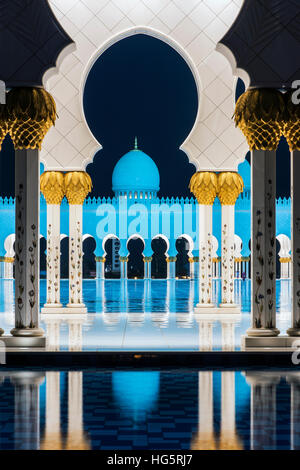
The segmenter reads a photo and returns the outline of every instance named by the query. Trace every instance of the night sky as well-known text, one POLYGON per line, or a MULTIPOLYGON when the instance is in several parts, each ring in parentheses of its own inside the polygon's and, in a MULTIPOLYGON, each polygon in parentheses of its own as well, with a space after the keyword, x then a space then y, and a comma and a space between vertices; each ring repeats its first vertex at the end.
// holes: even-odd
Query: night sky
MULTIPOLYGON (((136 35, 125 39, 114 45, 102 55, 95 64, 87 80, 84 98, 84 106, 87 120, 93 133, 103 146, 87 169, 93 180, 93 196, 112 196, 111 181, 113 168, 120 157, 133 148, 134 136, 138 136, 139 148, 149 154, 159 168, 161 180, 160 196, 190 196, 188 186, 190 178, 195 171, 195 167, 189 163, 187 156, 179 148, 191 130, 197 114, 197 91, 193 76, 188 66, 178 53, 162 41, 145 35, 136 35)), ((14 196, 14 161, 13 146, 7 137, 0 155, 0 196, 14 196)), ((280 145, 277 157, 277 196, 288 197, 290 193, 290 161, 287 143, 283 140, 280 145)), ((240 81, 237 92, 238 96, 243 90, 243 86, 240 81)))

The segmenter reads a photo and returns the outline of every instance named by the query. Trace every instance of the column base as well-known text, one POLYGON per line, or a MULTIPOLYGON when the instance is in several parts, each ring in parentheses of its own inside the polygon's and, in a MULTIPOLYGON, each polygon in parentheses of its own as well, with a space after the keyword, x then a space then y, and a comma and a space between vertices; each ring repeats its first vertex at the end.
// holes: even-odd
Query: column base
POLYGON ((86 304, 73 304, 69 303, 64 309, 64 313, 87 313, 87 309, 85 305, 86 304))
POLYGON ((43 329, 41 328, 13 328, 11 331, 11 335, 15 337, 43 337, 45 333, 43 329))
POLYGON ((41 310, 42 315, 43 314, 54 313, 59 313, 63 312, 64 308, 61 303, 52 304, 48 303, 47 302, 41 310))
POLYGON ((244 335, 241 338, 241 350, 247 350, 264 348, 271 349, 288 349, 299 350, 298 345, 299 337, 293 337, 285 335, 281 336, 257 337, 244 335))
POLYGON ((292 327, 287 330, 287 334, 291 337, 299 337, 300 335, 300 328, 292 327))
POLYGON ((4 342, 6 348, 46 348, 46 337, 44 336, 12 336, 4 335, 6 336, 2 336, 1 335, 0 342, 4 342))
POLYGON ((275 337, 279 335, 280 331, 276 328, 249 328, 246 333, 248 337, 275 337))
POLYGON ((219 306, 219 313, 231 313, 240 314, 241 312, 241 308, 240 306, 236 304, 224 303, 220 303, 219 306))
POLYGON ((198 303, 194 309, 194 313, 197 314, 214 314, 218 312, 218 308, 213 304, 206 304, 198 303))

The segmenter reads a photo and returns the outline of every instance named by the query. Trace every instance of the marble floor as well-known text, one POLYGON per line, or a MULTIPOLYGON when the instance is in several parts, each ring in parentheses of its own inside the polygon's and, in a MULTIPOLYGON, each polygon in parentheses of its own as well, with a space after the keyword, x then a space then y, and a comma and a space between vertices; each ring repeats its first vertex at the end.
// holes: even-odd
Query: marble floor
MULTIPOLYGON (((98 351, 109 350, 185 350, 189 351, 210 350, 240 350, 240 339, 250 325, 250 281, 235 280, 236 302, 241 305, 241 314, 223 315, 216 318, 193 314, 193 310, 198 301, 198 282, 188 280, 129 280, 125 281, 115 280, 84 280, 83 285, 84 301, 88 310, 88 315, 75 314, 41 315, 41 325, 47 333, 48 341, 47 346, 48 350, 94 350, 98 351)), ((14 280, 0 280, 0 325, 8 334, 14 324, 14 280)), ((277 280, 277 325, 283 335, 290 324, 291 284, 289 280, 277 280)), ((63 304, 68 303, 68 280, 61 282, 61 295, 63 304)), ((213 285, 215 303, 220 302, 220 281, 216 280, 213 285)), ((41 279, 41 307, 45 303, 46 281, 41 279)))

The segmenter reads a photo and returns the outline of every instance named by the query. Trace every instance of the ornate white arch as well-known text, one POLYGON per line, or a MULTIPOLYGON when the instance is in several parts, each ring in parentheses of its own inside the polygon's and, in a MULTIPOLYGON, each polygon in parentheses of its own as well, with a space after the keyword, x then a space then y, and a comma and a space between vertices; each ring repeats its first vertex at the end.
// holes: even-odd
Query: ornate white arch
POLYGON ((233 113, 235 93, 235 78, 228 62, 223 55, 216 51, 216 45, 230 27, 237 16, 241 5, 237 0, 231 0, 224 6, 214 2, 169 0, 168 5, 152 0, 135 4, 130 2, 110 2, 100 5, 94 0, 79 0, 72 7, 64 0, 50 0, 50 4, 59 21, 75 42, 77 49, 62 60, 59 73, 44 79, 46 89, 53 95, 57 103, 59 117, 55 127, 50 130, 44 141, 41 158, 46 170, 84 170, 87 164, 92 161, 96 151, 101 147, 90 132, 83 115, 82 102, 83 89, 87 72, 91 64, 111 45, 125 37, 135 34, 147 34, 166 42, 178 52, 188 64, 195 78, 200 100, 196 122, 190 134, 181 147, 198 170, 236 170, 239 163, 243 161, 248 148, 243 134, 235 128, 231 118, 233 113))
POLYGON ((177 239, 177 240, 181 238, 187 239, 186 240, 189 244, 189 248, 188 253, 189 257, 193 257, 193 253, 192 253, 194 249, 194 242, 191 236, 187 234, 181 234, 177 239))
POLYGON ((138 239, 142 240, 142 241, 144 245, 144 249, 146 245, 144 238, 139 234, 135 234, 137 233, 133 234, 127 239, 126 244, 127 250, 128 248, 128 244, 130 240, 134 239, 138 239))
POLYGON ((115 234, 107 234, 103 239, 102 244, 103 254, 104 252, 103 256, 105 256, 107 254, 105 250, 105 245, 108 240, 112 238, 113 238, 120 240, 119 239, 115 234))
POLYGON ((280 245, 279 257, 284 258, 288 258, 291 254, 291 241, 289 237, 287 235, 283 234, 280 234, 275 238, 279 241, 280 245))

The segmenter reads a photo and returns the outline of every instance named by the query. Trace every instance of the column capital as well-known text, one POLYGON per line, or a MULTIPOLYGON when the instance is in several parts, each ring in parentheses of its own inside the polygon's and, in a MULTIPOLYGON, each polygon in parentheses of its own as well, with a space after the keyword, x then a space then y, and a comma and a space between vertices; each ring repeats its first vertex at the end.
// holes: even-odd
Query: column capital
POLYGON ((47 132, 55 122, 56 118, 56 105, 53 98, 44 88, 16 87, 11 90, 7 95, 6 104, 2 113, 2 118, 8 125, 8 131, 13 142, 15 149, 41 149, 42 142, 47 132))
POLYGON ((190 191, 194 194, 199 204, 204 205, 213 205, 217 194, 217 189, 218 185, 216 173, 212 172, 197 171, 192 177, 190 181, 189 187, 190 191))
POLYGON ((128 257, 126 256, 120 256, 119 259, 120 257, 120 262, 128 262, 128 257))
POLYGON ((106 261, 106 257, 102 256, 95 256, 95 261, 97 262, 101 262, 105 263, 106 261))
POLYGON ((273 89, 250 89, 241 95, 236 104, 234 117, 236 126, 239 127, 246 137, 250 150, 267 150, 271 151, 277 149, 283 130, 285 111, 285 104, 283 95, 279 90, 273 89))
POLYGON ((152 256, 144 256, 143 260, 146 264, 146 262, 151 262, 152 260, 152 256))
POLYGON ((177 258, 176 256, 170 256, 172 257, 167 257, 166 260, 167 263, 174 262, 176 262, 177 258))
POLYGON ((300 108, 299 104, 295 104, 292 99, 292 97, 294 90, 286 93, 284 96, 286 107, 287 116, 284 124, 284 128, 283 133, 288 143, 291 152, 296 151, 296 150, 300 151, 300 108))
POLYGON ((46 200, 47 204, 60 205, 65 193, 64 176, 62 172, 56 171, 47 171, 41 174, 40 181, 40 189, 46 200))
POLYGON ((218 174, 218 182, 217 195, 220 201, 222 206, 227 205, 235 205, 236 201, 238 197, 243 191, 244 187, 244 183, 242 177, 236 172, 232 172, 228 171, 226 172, 222 172, 218 174))
POLYGON ((87 195, 92 189, 92 182, 91 178, 89 174, 83 171, 75 171, 66 173, 64 177, 65 191, 66 196, 70 205, 82 205, 87 195))

